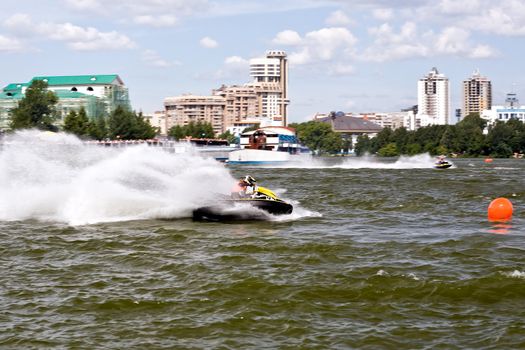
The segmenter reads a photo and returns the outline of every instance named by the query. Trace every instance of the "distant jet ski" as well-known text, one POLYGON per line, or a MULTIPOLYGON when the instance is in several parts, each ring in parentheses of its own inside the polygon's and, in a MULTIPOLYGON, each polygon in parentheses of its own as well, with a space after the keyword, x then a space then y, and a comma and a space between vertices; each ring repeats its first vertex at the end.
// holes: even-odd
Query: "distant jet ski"
POLYGON ((441 162, 436 162, 434 166, 434 168, 439 169, 443 169, 450 168, 453 164, 447 161, 443 161, 441 162))
POLYGON ((436 161, 434 165, 434 168, 439 169, 443 169, 450 168, 453 164, 450 162, 446 160, 445 155, 442 155, 438 156, 436 161))
POLYGON ((293 210, 293 206, 279 198, 269 189, 259 186, 256 193, 253 196, 244 198, 226 198, 218 201, 218 203, 210 206, 201 207, 194 210, 192 214, 193 220, 198 221, 225 221, 248 220, 266 220, 270 218, 268 214, 275 215, 284 215, 291 214, 293 210))

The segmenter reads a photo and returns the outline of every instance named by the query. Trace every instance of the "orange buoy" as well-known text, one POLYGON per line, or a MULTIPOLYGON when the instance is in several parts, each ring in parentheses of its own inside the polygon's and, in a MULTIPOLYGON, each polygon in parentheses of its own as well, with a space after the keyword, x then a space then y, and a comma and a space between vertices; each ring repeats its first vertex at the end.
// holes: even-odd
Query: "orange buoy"
POLYGON ((493 200, 490 204, 488 208, 488 219, 491 221, 506 221, 511 219, 513 212, 513 207, 511 201, 505 198, 501 197, 493 200))
POLYGON ((486 163, 490 163, 494 160, 491 158, 487 158, 483 161, 486 163))

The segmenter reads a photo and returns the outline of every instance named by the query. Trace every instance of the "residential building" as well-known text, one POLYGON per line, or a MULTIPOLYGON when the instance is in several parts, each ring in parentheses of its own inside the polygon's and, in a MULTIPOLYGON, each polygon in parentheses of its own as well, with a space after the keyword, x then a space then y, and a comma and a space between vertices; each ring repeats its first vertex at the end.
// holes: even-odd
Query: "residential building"
POLYGON ((492 85, 489 79, 480 75, 479 70, 475 70, 470 78, 463 81, 463 87, 462 116, 463 118, 472 113, 477 113, 481 115, 483 110, 490 110, 492 106, 492 85))
POLYGON ((10 111, 17 106, 19 101, 23 98, 28 87, 36 80, 40 80, 45 81, 48 85, 48 90, 52 91, 58 96, 58 102, 56 106, 59 120, 57 122, 58 126, 62 124, 65 117, 72 111, 78 111, 82 106, 86 111, 88 117, 93 118, 99 117, 110 113, 119 106, 129 109, 131 108, 127 89, 119 76, 115 75, 89 75, 67 76, 43 76, 35 77, 27 83, 13 83, 6 86, 0 94, 0 129, 4 130, 8 128, 10 120, 10 111))
POLYGON ((449 79, 444 75, 438 72, 437 68, 433 67, 428 74, 418 81, 417 87, 418 97, 418 112, 416 119, 420 120, 420 126, 439 125, 449 124, 451 107, 450 106, 450 88, 449 79))
POLYGON ((210 123, 215 134, 219 134, 223 132, 224 118, 224 114, 226 106, 225 98, 221 96, 200 96, 188 94, 186 95, 165 98, 164 103, 166 114, 166 129, 168 130, 175 125, 185 126, 192 122, 210 123))
POLYGON ((223 130, 225 130, 232 126, 236 123, 252 117, 258 115, 258 98, 256 90, 254 87, 246 86, 240 86, 236 85, 232 86, 227 86, 223 85, 218 89, 212 91, 212 95, 224 97, 225 102, 225 106, 223 124, 223 130))

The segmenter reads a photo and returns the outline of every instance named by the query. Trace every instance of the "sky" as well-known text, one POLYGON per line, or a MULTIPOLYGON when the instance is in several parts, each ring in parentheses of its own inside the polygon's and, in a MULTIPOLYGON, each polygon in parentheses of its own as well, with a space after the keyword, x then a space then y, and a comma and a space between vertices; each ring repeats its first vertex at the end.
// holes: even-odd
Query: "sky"
POLYGON ((194 0, 27 0, 15 2, 1 1, 0 9, 0 86, 28 81, 34 76, 65 75, 118 74, 128 88, 133 109, 147 113, 163 109, 163 101, 167 97, 190 93, 198 95, 210 95, 212 90, 223 85, 240 85, 250 82, 249 59, 264 57, 267 50, 285 50, 289 59, 289 122, 303 122, 309 120, 317 113, 340 111, 357 113, 394 112, 417 104, 417 81, 435 67, 450 80, 452 109, 461 107, 461 83, 477 69, 493 83, 493 104, 502 105, 508 92, 514 92, 525 105, 525 0, 432 0, 194 0))

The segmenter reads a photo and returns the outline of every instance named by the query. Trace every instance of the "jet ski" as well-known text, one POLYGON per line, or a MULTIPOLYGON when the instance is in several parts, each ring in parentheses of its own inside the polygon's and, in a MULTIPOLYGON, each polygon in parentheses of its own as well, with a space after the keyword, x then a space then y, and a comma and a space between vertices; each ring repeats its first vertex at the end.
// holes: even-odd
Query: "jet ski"
POLYGON ((447 161, 442 161, 435 163, 434 168, 439 169, 443 169, 450 168, 453 164, 447 161))
POLYGON ((274 192, 266 188, 259 186, 255 194, 249 197, 239 198, 227 198, 219 199, 216 204, 209 206, 201 207, 193 210, 192 217, 194 221, 226 221, 249 220, 266 220, 270 218, 269 214, 274 215, 287 215, 292 213, 293 209, 292 205, 277 197, 274 192))

